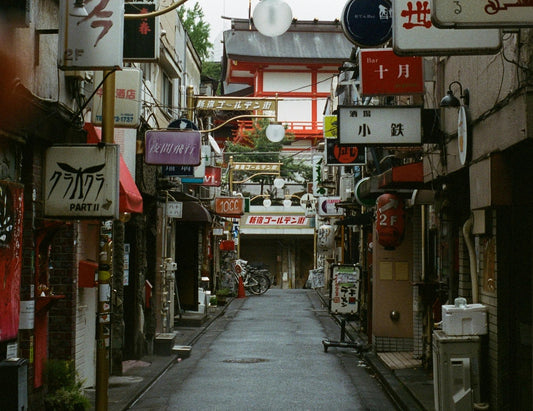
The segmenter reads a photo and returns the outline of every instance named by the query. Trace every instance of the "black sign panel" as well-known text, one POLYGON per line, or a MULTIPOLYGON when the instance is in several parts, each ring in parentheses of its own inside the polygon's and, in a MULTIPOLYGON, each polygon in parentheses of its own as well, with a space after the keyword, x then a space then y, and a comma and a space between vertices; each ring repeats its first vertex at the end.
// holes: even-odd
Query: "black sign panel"
POLYGON ((326 143, 326 164, 336 166, 364 165, 366 162, 365 147, 361 145, 347 144, 340 145, 338 138, 333 139, 329 138, 325 139, 326 143))
MULTIPOLYGON (((151 61, 157 59, 158 43, 156 19, 154 16, 150 18, 132 19, 126 19, 124 22, 124 36, 123 59, 131 61, 151 61)), ((125 14, 144 14, 155 11, 155 3, 125 3, 125 14)))

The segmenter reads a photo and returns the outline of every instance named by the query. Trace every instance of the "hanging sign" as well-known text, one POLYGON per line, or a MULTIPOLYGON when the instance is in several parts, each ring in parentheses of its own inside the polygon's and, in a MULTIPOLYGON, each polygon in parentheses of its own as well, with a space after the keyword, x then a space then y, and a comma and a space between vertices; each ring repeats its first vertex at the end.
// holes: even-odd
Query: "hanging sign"
POLYGON ((120 68, 123 62, 123 48, 124 0, 82 2, 88 15, 84 16, 80 12, 81 7, 75 7, 76 0, 60 0, 59 43, 58 64, 61 70, 96 70, 120 68))
MULTIPOLYGON (((114 121, 115 127, 132 128, 136 128, 140 124, 141 110, 141 91, 142 73, 139 69, 129 68, 125 68, 115 73, 115 93, 114 104, 115 117, 114 121)), ((94 125, 101 125, 103 117, 102 113, 103 107, 103 85, 97 91, 93 99, 93 103, 92 116, 91 120, 94 125)), ((103 71, 95 71, 94 78, 95 84, 100 84, 103 78, 103 71)))
POLYGON ((336 139, 338 135, 337 132, 338 126, 337 128, 338 122, 338 120, 336 115, 326 115, 323 119, 323 126, 324 138, 327 139, 336 139))
POLYGON ((421 128, 421 110, 419 107, 405 106, 388 106, 384 107, 376 106, 338 106, 339 126, 339 140, 341 144, 394 145, 404 145, 421 144, 422 129, 421 128))
MULTIPOLYGON (((159 55, 159 37, 158 32, 159 26, 156 22, 156 17, 148 17, 137 19, 128 19, 124 21, 124 39, 123 56, 125 61, 153 61, 157 59, 159 55)), ((144 14, 155 11, 155 3, 128 3, 124 3, 125 9, 125 14, 144 14)))
POLYGON ((119 204, 119 146, 114 144, 106 144, 105 146, 95 145, 75 145, 53 146, 47 149, 45 164, 44 194, 45 202, 44 212, 47 217, 86 218, 118 218, 119 204))
POLYGON ((244 214, 244 197, 215 197, 215 213, 221 216, 240 216, 244 214))
POLYGON ((340 216, 345 214, 342 208, 335 206, 341 201, 340 196, 330 196, 328 197, 319 197, 317 203, 317 207, 318 215, 323 216, 340 216))
POLYGON ((361 95, 365 96, 384 95, 397 95, 420 94, 424 94, 423 62, 421 57, 405 57, 397 56, 391 48, 382 49, 360 49, 360 66, 361 95))
POLYGON ((214 110, 246 111, 264 110, 277 112, 278 99, 272 98, 249 98, 229 97, 207 96, 198 96, 196 99, 196 109, 205 111, 214 110))
POLYGON ((533 5, 531 1, 515 0, 473 0, 463 1, 441 0, 433 0, 432 15, 432 19, 438 27, 446 28, 450 27, 473 28, 478 28, 485 27, 490 28, 513 27, 533 27, 533 5))
POLYGON ((342 14, 341 22, 344 33, 348 39, 355 44, 362 47, 373 47, 381 45, 389 41, 392 35, 392 16, 391 3, 387 0, 349 0, 344 7, 342 14))
POLYGON ((329 166, 339 166, 362 165, 366 164, 365 146, 353 144, 340 144, 339 139, 327 139, 325 148, 326 152, 326 164, 329 166))
POLYGON ((440 29, 433 24, 431 20, 432 2, 424 2, 409 0, 393 0, 393 35, 392 39, 394 52, 399 55, 431 56, 444 55, 457 55, 492 54, 497 52, 501 47, 501 41, 500 30, 496 29, 479 30, 457 30, 452 28, 440 29))
POLYGON ((199 131, 193 130, 180 131, 176 130, 151 130, 146 132, 145 137, 145 163, 155 165, 191 165, 196 166, 200 164, 201 160, 201 135, 199 131))
POLYGON ((202 185, 205 186, 210 186, 217 187, 221 186, 222 178, 222 171, 221 167, 207 166, 205 168, 205 174, 204 181, 202 185))

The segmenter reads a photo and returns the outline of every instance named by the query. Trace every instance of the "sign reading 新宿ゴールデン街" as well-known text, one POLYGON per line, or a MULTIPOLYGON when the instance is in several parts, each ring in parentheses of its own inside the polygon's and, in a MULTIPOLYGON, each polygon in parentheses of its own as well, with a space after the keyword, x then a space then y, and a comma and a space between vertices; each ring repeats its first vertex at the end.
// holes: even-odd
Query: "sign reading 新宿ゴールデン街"
POLYGON ((50 217, 83 218, 118 218, 119 204, 119 146, 114 144, 106 144, 105 146, 93 145, 74 145, 52 146, 46 150, 44 191, 45 205, 45 216, 50 217))
POLYGON ((338 106, 339 130, 339 140, 341 144, 384 145, 410 145, 421 144, 422 129, 421 124, 421 108, 410 106, 388 106, 384 107, 376 106, 338 106))
POLYGON ((145 163, 155 165, 191 165, 196 166, 200 164, 201 160, 201 135, 199 131, 193 130, 187 130, 183 131, 177 130, 168 130, 164 131, 158 130, 151 130, 146 132, 145 137, 145 163))

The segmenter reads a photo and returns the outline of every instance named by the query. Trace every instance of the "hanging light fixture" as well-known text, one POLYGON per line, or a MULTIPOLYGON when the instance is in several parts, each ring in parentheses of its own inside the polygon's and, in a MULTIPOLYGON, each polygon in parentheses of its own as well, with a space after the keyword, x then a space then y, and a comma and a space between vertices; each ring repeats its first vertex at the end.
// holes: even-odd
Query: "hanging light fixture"
POLYGON ((281 0, 262 0, 255 8, 253 14, 253 22, 258 31, 262 34, 269 37, 276 37, 285 33, 289 28, 292 23, 292 10, 288 4, 281 0))
POLYGON ((468 106, 469 104, 469 89, 463 89, 462 84, 458 81, 454 81, 450 83, 446 96, 444 96, 440 102, 440 107, 460 107, 461 103, 459 99, 455 96, 452 90, 452 85, 457 84, 460 90, 460 97, 463 101, 463 105, 468 106))
POLYGON ((274 142, 278 142, 282 141, 285 135, 285 129, 284 127, 281 123, 273 122, 267 126, 266 131, 266 136, 269 141, 274 142))
POLYGON ((69 13, 70 16, 77 17, 87 17, 88 13, 86 9, 84 4, 84 0, 75 0, 73 8, 69 13))

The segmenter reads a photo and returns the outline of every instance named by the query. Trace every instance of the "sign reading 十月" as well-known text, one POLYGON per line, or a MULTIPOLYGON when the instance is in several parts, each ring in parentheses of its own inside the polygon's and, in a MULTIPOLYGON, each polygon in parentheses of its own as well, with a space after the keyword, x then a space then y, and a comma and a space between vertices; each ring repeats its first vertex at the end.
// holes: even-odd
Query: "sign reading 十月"
POLYGON ((406 145, 421 144, 422 131, 421 124, 421 110, 419 107, 405 106, 388 106, 384 107, 376 106, 338 106, 339 128, 339 140, 341 144, 392 145, 406 145))
POLYGON ((75 0, 60 0, 59 42, 58 65, 63 70, 87 70, 110 69, 122 67, 123 61, 123 51, 124 1, 120 0, 108 1, 104 0, 97 0, 83 3, 88 14, 84 17, 79 11, 80 7, 75 7, 75 0))
POLYGON ((385 49, 360 49, 360 69, 361 93, 363 96, 386 95, 397 95, 420 94, 424 94, 423 63, 421 57, 401 57, 396 55, 391 48, 385 49))
POLYGON ((46 150, 44 191, 45 205, 44 209, 46 217, 89 218, 118 218, 119 204, 119 145, 107 144, 103 146, 94 145, 64 146, 52 146, 46 150))

